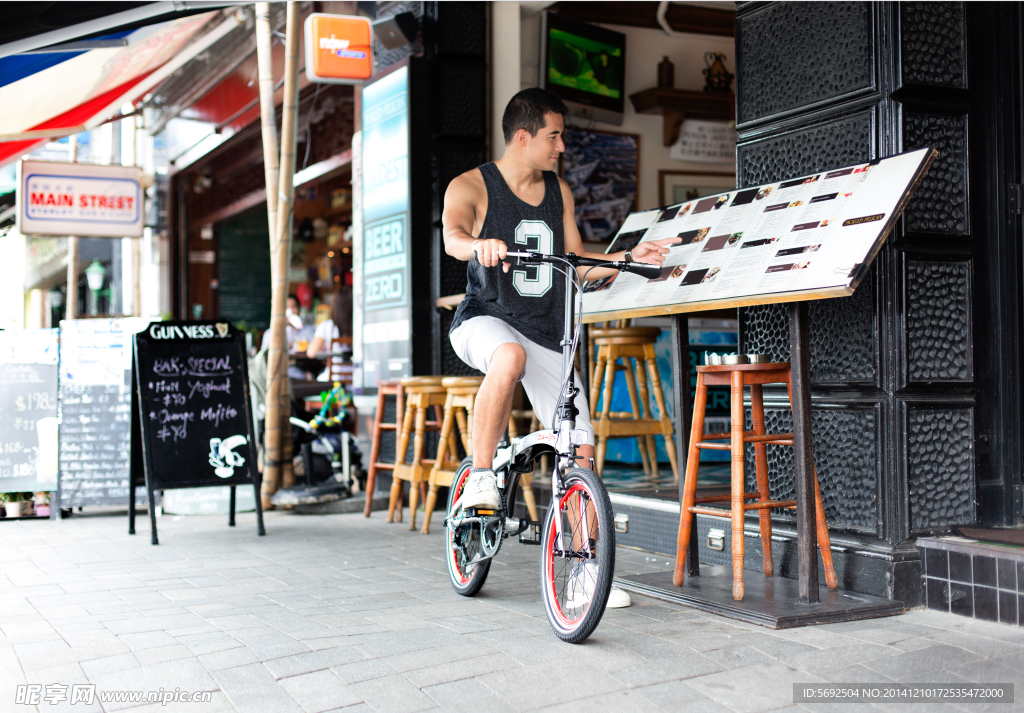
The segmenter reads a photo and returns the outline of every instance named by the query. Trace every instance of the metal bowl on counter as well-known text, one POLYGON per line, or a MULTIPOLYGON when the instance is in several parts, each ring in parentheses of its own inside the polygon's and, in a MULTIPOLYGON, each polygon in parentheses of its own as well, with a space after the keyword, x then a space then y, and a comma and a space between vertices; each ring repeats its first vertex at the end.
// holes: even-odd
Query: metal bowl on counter
POLYGON ((766 354, 747 354, 748 363, 753 364, 761 364, 770 363, 771 361, 770 355, 766 354))
POLYGON ((750 363, 747 356, 742 354, 728 354, 721 356, 722 364, 727 365, 741 365, 750 363))

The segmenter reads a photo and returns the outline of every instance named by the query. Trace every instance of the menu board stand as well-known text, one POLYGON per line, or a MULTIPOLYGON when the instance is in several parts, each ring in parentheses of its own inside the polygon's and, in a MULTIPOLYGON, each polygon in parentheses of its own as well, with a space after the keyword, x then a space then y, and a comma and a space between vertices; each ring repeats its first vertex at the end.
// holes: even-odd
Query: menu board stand
POLYGON ((818 568, 817 564, 818 548, 815 517, 813 444, 811 410, 808 310, 806 302, 789 303, 791 363, 794 464, 794 476, 796 491, 797 549, 799 594, 800 600, 807 604, 819 603, 818 568))
MULTIPOLYGON (((673 585, 671 571, 616 578, 615 583, 623 589, 775 628, 886 616, 903 612, 903 603, 859 593, 855 598, 819 587, 815 504, 808 313, 807 301, 852 295, 938 153, 927 148, 859 166, 696 200, 686 204, 630 216, 607 252, 611 253, 678 231, 667 222, 679 221, 685 258, 666 261, 662 277, 654 280, 618 275, 598 282, 584 295, 585 323, 659 315, 672 315, 671 361, 677 422, 675 430, 677 460, 682 465, 688 458, 693 403, 690 394, 688 312, 788 302, 795 480, 797 581, 781 577, 750 577, 743 601, 732 599, 731 578, 699 576, 697 526, 690 528, 686 578, 680 588, 673 585), (754 222, 732 221, 728 230, 712 227, 690 230, 711 211, 731 209, 734 204, 746 207, 754 222), (706 253, 735 249, 733 262, 723 264, 721 272, 733 281, 710 289, 721 268, 704 266, 706 253), (761 211, 755 201, 786 189, 794 195, 761 211), (766 218, 762 215, 796 209, 815 220, 766 218), (830 180, 847 181, 841 189, 821 192, 830 180), (839 199, 850 200, 826 209, 815 207, 839 199), (815 231, 812 246, 796 245, 809 241, 801 235, 815 231), (679 280, 678 287, 660 288, 668 280, 679 280), (811 260, 789 263, 799 256, 813 255, 811 260), (777 278, 788 271, 796 277, 777 278), (804 271, 814 263, 816 272, 804 271)), ((684 478, 679 477, 679 505, 683 504, 684 478)))
MULTIPOLYGON (((235 527, 236 486, 253 485, 255 493, 255 507, 258 536, 265 535, 260 493, 261 478, 256 466, 256 452, 243 333, 227 323, 205 322, 169 322, 155 324, 134 338, 132 380, 132 433, 131 484, 145 485, 148 495, 152 545, 159 545, 156 518, 156 491, 179 488, 230 486, 229 527, 235 527)), ((136 493, 132 486, 129 499, 129 534, 135 534, 136 493)))

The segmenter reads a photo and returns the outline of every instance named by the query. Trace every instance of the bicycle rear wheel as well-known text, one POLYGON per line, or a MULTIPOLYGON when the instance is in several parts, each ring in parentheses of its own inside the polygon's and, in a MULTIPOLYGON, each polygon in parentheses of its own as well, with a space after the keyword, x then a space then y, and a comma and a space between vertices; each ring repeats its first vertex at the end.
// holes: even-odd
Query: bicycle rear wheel
MULTIPOLYGON (((482 553, 480 525, 469 524, 460 526, 457 530, 445 526, 445 538, 446 560, 451 583, 456 592, 464 596, 474 596, 482 587, 488 575, 491 560, 487 559, 471 565, 470 560, 482 553)), ((452 507, 463 491, 472 466, 472 459, 467 457, 460 463, 449 491, 447 516, 452 517, 452 507)))
POLYGON ((570 643, 580 643, 590 636, 602 618, 611 588, 614 571, 615 545, 612 509, 607 492, 597 475, 590 470, 574 467, 565 479, 566 490, 560 498, 553 500, 548 510, 542 534, 541 578, 542 596, 550 625, 559 638, 570 643), (559 538, 558 520, 561 524, 561 538, 559 538))

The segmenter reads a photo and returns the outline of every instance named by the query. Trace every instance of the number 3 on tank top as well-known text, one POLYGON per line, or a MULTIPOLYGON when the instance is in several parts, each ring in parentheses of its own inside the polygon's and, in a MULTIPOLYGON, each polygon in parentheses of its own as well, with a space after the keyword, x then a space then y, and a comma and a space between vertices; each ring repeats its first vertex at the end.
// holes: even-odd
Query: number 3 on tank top
MULTIPOLYGON (((547 293, 552 285, 553 268, 549 263, 544 265, 517 267, 513 269, 513 284, 518 293, 524 297, 540 297, 547 293), (534 277, 530 277, 530 271, 534 271, 534 277)), ((553 247, 553 234, 551 229, 544 221, 532 220, 522 220, 515 230, 514 238, 517 246, 524 246, 525 250, 550 255, 553 247)))

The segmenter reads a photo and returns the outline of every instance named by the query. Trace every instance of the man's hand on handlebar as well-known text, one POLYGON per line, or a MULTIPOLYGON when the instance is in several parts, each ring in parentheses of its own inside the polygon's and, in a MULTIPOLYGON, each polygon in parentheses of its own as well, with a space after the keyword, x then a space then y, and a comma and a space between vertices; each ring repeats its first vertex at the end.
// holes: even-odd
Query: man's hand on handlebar
POLYGON ((496 239, 475 239, 473 243, 474 254, 479 263, 485 267, 494 267, 501 263, 503 268, 503 271, 507 273, 511 265, 507 262, 503 262, 507 252, 507 247, 504 241, 496 239))
POLYGON ((660 265, 664 263, 665 258, 670 252, 667 246, 679 243, 682 239, 678 237, 644 242, 637 244, 631 251, 632 262, 660 265))

